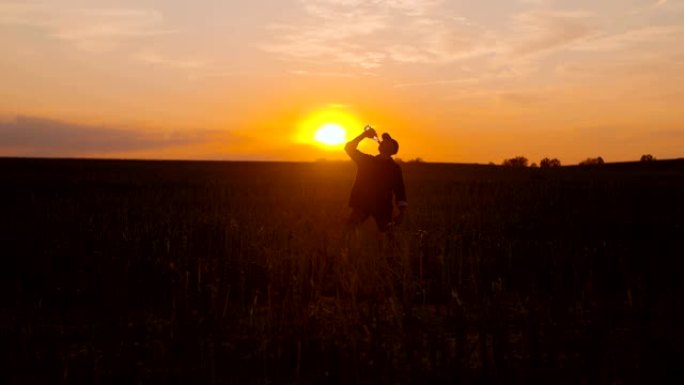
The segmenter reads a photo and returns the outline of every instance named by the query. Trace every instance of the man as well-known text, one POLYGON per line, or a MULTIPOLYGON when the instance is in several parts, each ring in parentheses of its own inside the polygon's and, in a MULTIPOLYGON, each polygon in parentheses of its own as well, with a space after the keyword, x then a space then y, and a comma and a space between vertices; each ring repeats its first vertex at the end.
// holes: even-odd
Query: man
POLYGON ((373 217, 380 232, 386 232, 393 224, 400 224, 403 219, 407 204, 402 172, 399 166, 392 158, 398 151, 398 142, 391 138, 389 134, 384 133, 378 147, 379 154, 374 156, 360 152, 357 148, 358 144, 365 138, 376 138, 377 134, 373 128, 368 127, 365 131, 354 139, 346 144, 345 151, 357 165, 357 175, 351 193, 349 202, 352 212, 348 220, 348 224, 353 227, 363 223, 369 216, 373 217), (393 194, 400 214, 393 219, 393 194))

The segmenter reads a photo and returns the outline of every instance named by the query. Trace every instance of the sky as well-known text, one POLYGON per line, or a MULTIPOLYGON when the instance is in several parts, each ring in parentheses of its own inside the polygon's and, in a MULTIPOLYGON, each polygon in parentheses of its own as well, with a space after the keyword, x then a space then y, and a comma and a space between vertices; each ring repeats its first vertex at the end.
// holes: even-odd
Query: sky
MULTIPOLYGON (((344 127, 350 140, 368 124, 400 141, 399 158, 440 162, 489 163, 520 155, 537 162, 544 157, 555 157, 570 165, 590 157, 602 156, 606 161, 636 160, 646 152, 660 159, 684 157, 684 13, 684 0, 271 0, 191 1, 169 0, 0 1, 0 156, 310 161, 320 159, 346 159, 342 147, 317 144, 313 138, 317 127, 332 123, 344 127)), ((374 143, 365 141, 363 151, 376 152, 374 143)))

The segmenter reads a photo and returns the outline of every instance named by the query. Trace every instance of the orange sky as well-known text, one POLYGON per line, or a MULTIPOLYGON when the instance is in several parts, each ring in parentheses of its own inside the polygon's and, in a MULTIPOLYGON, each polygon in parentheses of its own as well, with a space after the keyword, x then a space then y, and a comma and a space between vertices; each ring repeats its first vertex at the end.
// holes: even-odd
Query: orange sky
MULTIPOLYGON (((325 147, 301 139, 312 117, 328 116, 349 130, 349 140, 368 122, 400 141, 400 159, 420 157, 428 161, 498 163, 505 158, 523 154, 535 162, 546 156, 560 158, 565 165, 599 155, 608 161, 635 160, 646 152, 661 158, 684 157, 684 1, 664 0, 490 0, 477 2, 430 0, 289 0, 180 2, 168 0, 138 1, 60 1, 58 5, 39 1, 0 2, 0 112, 0 156, 65 156, 151 158, 287 160, 345 159, 340 147, 325 147)), ((375 150, 371 142, 364 150, 375 150)))

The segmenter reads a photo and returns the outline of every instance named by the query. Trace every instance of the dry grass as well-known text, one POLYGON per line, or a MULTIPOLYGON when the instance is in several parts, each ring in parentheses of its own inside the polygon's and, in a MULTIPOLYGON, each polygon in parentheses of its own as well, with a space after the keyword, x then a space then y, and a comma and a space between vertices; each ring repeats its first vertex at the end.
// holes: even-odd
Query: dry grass
POLYGON ((681 362, 683 342, 676 305, 683 291, 681 277, 683 169, 679 163, 594 169, 510 170, 494 167, 408 164, 404 166, 411 207, 407 222, 395 232, 395 240, 378 237, 370 221, 355 233, 345 233, 346 200, 354 171, 350 164, 286 164, 181 163, 5 160, 0 164, 9 176, 3 186, 4 218, 0 223, 7 264, 2 274, 1 352, 3 377, 11 383, 45 382, 156 383, 451 383, 455 382, 636 383, 671 375, 681 362))

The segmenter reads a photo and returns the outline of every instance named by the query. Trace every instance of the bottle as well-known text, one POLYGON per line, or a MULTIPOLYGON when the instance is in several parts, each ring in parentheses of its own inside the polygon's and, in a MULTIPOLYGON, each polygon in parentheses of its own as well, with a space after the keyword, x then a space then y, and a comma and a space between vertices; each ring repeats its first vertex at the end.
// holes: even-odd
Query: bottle
MULTIPOLYGON (((373 127, 368 124, 364 127, 364 131, 366 131, 370 129, 373 129, 373 127)), ((380 143, 380 140, 377 135, 377 131, 376 134, 372 139, 377 142, 380 143)))

